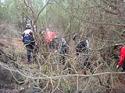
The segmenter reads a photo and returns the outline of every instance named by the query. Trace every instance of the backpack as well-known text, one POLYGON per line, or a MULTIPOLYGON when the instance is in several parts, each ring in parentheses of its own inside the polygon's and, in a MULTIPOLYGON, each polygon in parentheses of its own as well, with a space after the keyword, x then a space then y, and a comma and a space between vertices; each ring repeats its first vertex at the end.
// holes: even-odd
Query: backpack
POLYGON ((76 52, 82 52, 86 50, 87 48, 87 44, 86 40, 82 40, 84 41, 81 41, 77 44, 76 48, 76 52))
POLYGON ((59 42, 61 43, 60 48, 60 52, 61 54, 65 54, 68 53, 68 45, 66 41, 65 40, 64 38, 63 41, 59 42))
POLYGON ((33 40, 34 42, 33 37, 33 36, 29 34, 24 34, 23 37, 23 43, 26 44, 30 44, 33 40))

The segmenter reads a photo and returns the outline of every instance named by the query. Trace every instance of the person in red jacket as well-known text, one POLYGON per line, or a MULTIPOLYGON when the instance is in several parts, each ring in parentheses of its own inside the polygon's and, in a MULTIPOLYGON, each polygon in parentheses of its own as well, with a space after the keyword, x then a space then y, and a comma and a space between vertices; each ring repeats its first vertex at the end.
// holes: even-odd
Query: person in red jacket
POLYGON ((125 70, 125 45, 121 45, 119 46, 120 50, 120 54, 119 61, 117 65, 117 68, 122 67, 124 72, 125 70))

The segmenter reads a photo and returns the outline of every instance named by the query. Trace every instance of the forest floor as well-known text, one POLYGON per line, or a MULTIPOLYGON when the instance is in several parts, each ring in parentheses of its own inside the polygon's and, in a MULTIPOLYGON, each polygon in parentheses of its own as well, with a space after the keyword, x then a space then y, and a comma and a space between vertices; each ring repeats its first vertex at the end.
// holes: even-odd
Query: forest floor
MULTIPOLYGON (((0 37, 0 49, 2 49, 8 52, 8 53, 13 51, 18 54, 22 54, 20 55, 24 57, 19 60, 21 61, 17 61, 16 64, 18 64, 21 68, 22 69, 26 71, 24 72, 30 73, 30 72, 34 73, 39 72, 39 71, 38 67, 39 68, 37 63, 29 64, 27 63, 26 58, 26 51, 25 47, 22 42, 20 37, 11 37, 13 38, 9 37, 0 37), (23 69, 24 68, 26 69, 23 69)), ((118 79, 114 80, 114 82, 112 86, 112 89, 110 93, 125 93, 125 75, 120 76, 119 74, 118 79)), ((17 92, 11 92, 14 93, 19 93, 15 90, 13 90, 17 92)), ((81 70, 79 74, 83 74, 81 70)), ((2 29, 0 28, 2 30, 6 30, 2 28, 2 29)), ((52 68, 55 68, 56 66, 56 65, 52 65, 55 66, 55 67, 52 68)), ((1 88, 0 91, 3 91, 1 88)), ((10 27, 13 29, 15 28, 10 27)), ((62 67, 59 68, 62 69, 62 67)), ((11 93, 10 91, 9 93, 11 93)))
MULTIPOLYGON (((23 52, 26 51, 24 46, 20 38, 10 38, 12 39, 8 38, 0 38, 0 48, 4 48, 8 49, 13 46, 13 50, 14 49, 16 53, 22 53, 22 50, 23 52)), ((125 86, 125 75, 119 75, 118 79, 114 81, 114 85, 113 83, 111 93, 125 93, 125 88, 124 90, 125 86)), ((22 61, 18 63, 16 64, 18 64, 23 68, 25 68, 25 72, 27 70, 28 71, 32 71, 30 72, 34 73, 39 71, 38 66, 36 63, 31 64, 27 64, 26 58, 24 59, 22 59, 22 61)), ((14 92, 17 93, 19 92, 14 92)))

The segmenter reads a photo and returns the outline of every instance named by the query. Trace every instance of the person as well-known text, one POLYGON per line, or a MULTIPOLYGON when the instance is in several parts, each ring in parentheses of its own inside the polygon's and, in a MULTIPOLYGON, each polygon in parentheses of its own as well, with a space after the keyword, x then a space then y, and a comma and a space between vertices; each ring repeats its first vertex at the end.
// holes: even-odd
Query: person
POLYGON ((32 25, 28 24, 27 23, 26 28, 23 33, 22 36, 22 41, 24 44, 26 48, 27 52, 27 57, 28 63, 31 63, 31 59, 33 54, 34 48, 35 50, 35 44, 36 46, 35 42, 32 29, 31 30, 31 26, 32 25))
MULTIPOLYGON (((125 45, 123 44, 118 44, 118 48, 120 51, 119 55, 119 59, 118 63, 116 67, 118 70, 121 66, 122 68, 123 73, 125 70, 125 45)), ((123 31, 123 34, 122 32, 121 36, 124 40, 125 36, 125 31, 123 31)))
POLYGON ((87 39, 80 41, 76 46, 76 54, 79 55, 79 53, 84 53, 82 52, 87 53, 89 47, 89 43, 87 39))
POLYGON ((119 45, 120 51, 120 55, 119 60, 117 65, 117 69, 118 68, 122 67, 122 71, 125 71, 125 45, 121 44, 123 45, 119 45))
POLYGON ((81 58, 79 59, 83 61, 79 61, 80 65, 80 68, 84 68, 85 67, 90 68, 90 64, 91 65, 89 61, 89 50, 88 52, 89 48, 89 43, 87 39, 85 39, 81 41, 76 45, 76 55, 81 58), (82 58, 83 58, 83 59, 82 60, 82 58))
POLYGON ((53 31, 52 31, 48 28, 46 28, 46 31, 44 33, 44 40, 49 49, 54 49, 55 48, 54 43, 57 39, 56 40, 57 34, 57 32, 53 31))
POLYGON ((73 40, 76 44, 75 49, 77 57, 80 53, 87 53, 89 48, 89 41, 87 37, 83 37, 81 40, 80 37, 78 34, 74 34, 72 40, 73 38, 73 40))
POLYGON ((78 66, 82 71, 83 69, 86 74, 86 70, 84 69, 90 69, 90 72, 93 73, 92 64, 91 63, 90 54, 89 56, 90 51, 89 50, 90 48, 89 43, 90 45, 89 38, 87 36, 83 37, 82 36, 81 40, 77 34, 73 36, 73 39, 76 44, 75 45, 75 50, 77 58, 78 64, 78 66))
POLYGON ((59 45, 58 48, 58 50, 61 56, 60 60, 62 64, 65 64, 66 56, 66 54, 68 54, 69 47, 65 39, 66 38, 61 37, 63 38, 60 38, 60 41, 58 45, 59 45))
POLYGON ((68 49, 69 47, 65 39, 66 38, 61 37, 63 38, 60 38, 59 47, 58 49, 60 54, 67 54, 68 53, 68 49))

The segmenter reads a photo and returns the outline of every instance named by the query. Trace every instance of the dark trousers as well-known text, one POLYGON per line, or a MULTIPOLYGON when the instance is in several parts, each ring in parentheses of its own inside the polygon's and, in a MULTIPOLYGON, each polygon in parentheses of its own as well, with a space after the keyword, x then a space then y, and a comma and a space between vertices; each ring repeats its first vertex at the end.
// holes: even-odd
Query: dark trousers
POLYGON ((122 67, 122 72, 125 72, 125 61, 122 67))
POLYGON ((27 54, 27 58, 28 62, 31 62, 31 60, 33 56, 33 52, 35 48, 35 45, 33 44, 28 44, 30 45, 26 45, 27 54))

